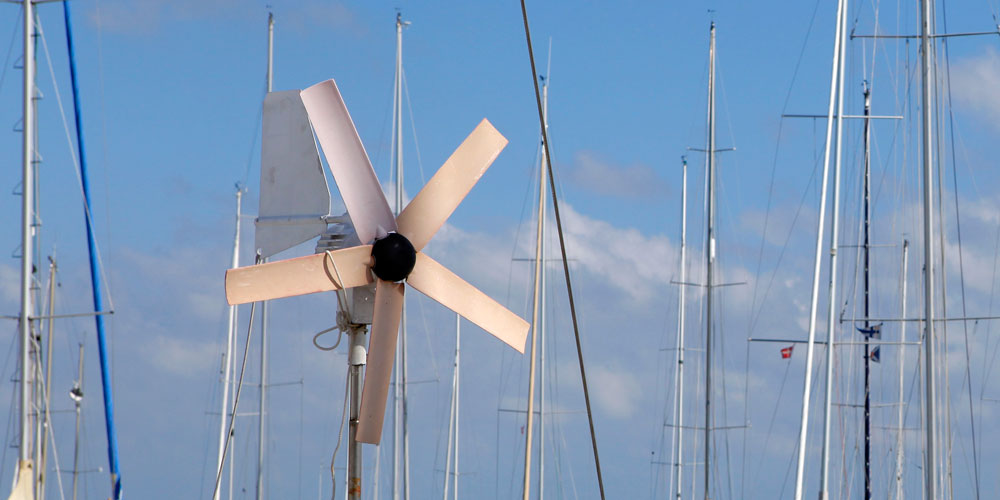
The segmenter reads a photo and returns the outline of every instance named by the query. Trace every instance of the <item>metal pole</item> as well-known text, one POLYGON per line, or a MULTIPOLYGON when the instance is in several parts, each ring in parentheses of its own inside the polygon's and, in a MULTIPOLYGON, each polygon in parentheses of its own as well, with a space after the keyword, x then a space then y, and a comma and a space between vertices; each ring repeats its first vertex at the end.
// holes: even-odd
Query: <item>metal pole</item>
POLYGON ((458 490, 459 476, 459 457, 460 401, 460 323, 461 317, 456 317, 456 349, 455 370, 456 374, 455 379, 455 407, 454 411, 455 429, 455 434, 454 453, 455 457, 453 482, 454 486, 454 499, 458 500, 459 496, 458 490))
POLYGON ((74 399, 75 416, 75 427, 74 450, 72 481, 73 500, 77 500, 77 489, 79 470, 79 444, 80 432, 81 406, 83 395, 84 355, 84 347, 82 343, 79 346, 78 377, 70 396, 74 399))
POLYGON ((704 498, 708 500, 710 496, 710 478, 711 464, 710 460, 711 440, 711 409, 712 387, 711 383, 712 367, 712 295, 715 248, 714 220, 715 216, 715 93, 714 85, 715 79, 715 25, 713 21, 710 28, 709 72, 707 173, 708 185, 706 247, 706 315, 705 358, 706 362, 705 379, 705 419, 704 428, 705 438, 704 461, 704 498))
MULTIPOLYGON (((398 500, 400 486, 402 489, 403 500, 409 500, 408 422, 407 393, 407 377, 408 373, 407 356, 406 304, 404 299, 400 321, 399 348, 400 355, 396 358, 396 418, 400 433, 394 430, 394 476, 393 498, 398 500), (402 482, 399 481, 399 470, 402 466, 402 482), (400 457, 400 446, 403 452, 400 457)), ((397 217, 402 210, 404 198, 403 144, 402 139, 402 27, 410 23, 402 21, 401 13, 397 12, 396 21, 396 60, 394 94, 394 131, 396 174, 395 212, 397 217)))
POLYGON ((350 407, 348 464, 347 481, 348 479, 347 494, 348 500, 360 500, 362 492, 362 452, 361 443, 356 440, 356 431, 360 414, 361 394, 363 386, 362 367, 366 365, 365 326, 353 326, 350 332, 350 353, 349 357, 350 369, 350 407))
POLYGON ((47 465, 48 429, 51 424, 51 414, 50 410, 51 396, 52 352, 54 317, 55 288, 57 280, 57 266, 55 256, 49 258, 50 263, 49 270, 49 293, 48 316, 45 365, 46 373, 44 384, 44 414, 41 435, 41 456, 38 469, 38 498, 44 499, 45 485, 47 465))
MULTIPOLYGON (((539 223, 541 229, 539 233, 540 261, 541 270, 539 276, 539 326, 539 422, 538 427, 539 431, 538 448, 539 453, 538 472, 538 500, 544 500, 544 476, 545 452, 544 429, 545 401, 546 339, 545 327, 546 323, 546 261, 545 240, 546 218, 546 203, 545 190, 540 188, 539 223)), ((543 108, 543 126, 547 128, 547 108, 549 72, 548 68, 545 77, 545 82, 542 88, 543 108)), ((542 147, 541 154, 540 170, 544 171, 546 163, 546 149, 542 147)), ((540 176, 540 184, 545 184, 546 180, 544 176, 540 176)), ((551 62, 551 40, 550 38, 549 55, 549 62, 551 62)))
MULTIPOLYGON (((91 276, 93 308, 95 312, 101 312, 103 305, 103 296, 99 258, 93 224, 92 207, 90 194, 80 100, 80 94, 77 81, 70 9, 70 2, 63 2, 65 27, 70 66, 70 74, 73 91, 74 114, 79 162, 79 173, 83 191, 89 262, 91 276)), ((112 499, 121 499, 122 487, 118 456, 117 437, 114 421, 114 409, 109 356, 104 325, 104 315, 98 313, 95 317, 95 324, 103 394, 109 465, 112 484, 112 499)))
MULTIPOLYGON (((903 393, 904 387, 904 371, 903 373, 906 336, 906 322, 901 322, 900 329, 900 343, 898 357, 898 398, 896 471, 896 500, 903 500, 903 488, 902 484, 903 470, 903 437, 904 431, 903 427, 904 421, 903 393)), ((908 258, 908 240, 904 239, 903 244, 901 279, 901 318, 906 318, 906 298, 907 294, 906 281, 908 258)))
MULTIPOLYGON (((522 500, 528 500, 530 495, 531 468, 534 410, 537 349, 538 342, 540 321, 539 321, 541 293, 541 276, 544 263, 542 257, 543 223, 541 218, 545 208, 545 202, 546 172, 545 168, 540 168, 539 181, 539 192, 537 208, 539 220, 536 229, 535 267, 534 274, 534 293, 532 317, 531 353, 529 365, 529 377, 525 434, 525 453, 522 490, 522 500)), ((544 150, 542 156, 543 166, 545 159, 544 150)), ((543 102, 543 120, 544 118, 544 100, 543 102)))
POLYGON ((453 478, 448 478, 452 470, 452 461, 453 453, 455 458, 454 479, 454 498, 458 499, 457 489, 458 467, 458 399, 459 381, 460 325, 461 317, 456 314, 456 343, 453 378, 452 393, 450 405, 449 423, 443 494, 443 500, 447 500, 449 496, 449 488, 453 478))
POLYGON ((820 194, 820 207, 817 228, 811 294, 807 352, 802 401, 794 500, 802 500, 803 492, 806 446, 807 441, 813 365, 820 276, 828 184, 830 158, 832 147, 832 136, 840 63, 841 49, 846 12, 846 0, 838 0, 836 28, 830 87, 822 180, 820 194))
POLYGON ((33 209, 34 187, 33 163, 34 159, 34 119, 32 103, 34 96, 34 48, 33 43, 34 23, 33 5, 31 0, 23 0, 23 42, 24 46, 23 65, 23 109, 22 130, 23 136, 22 177, 21 307, 19 316, 21 369, 20 378, 20 416, 19 461, 26 466, 31 459, 31 426, 30 411, 32 392, 30 385, 33 365, 30 354, 30 347, 32 342, 31 327, 31 319, 33 303, 31 293, 33 274, 32 264, 34 231, 33 227, 34 217, 33 209))
MULTIPOLYGON (((842 159, 842 147, 844 86, 845 44, 841 42, 840 51, 837 92, 837 104, 836 133, 833 196, 830 241, 830 265, 828 290, 827 349, 824 412, 823 447, 820 493, 821 500, 829 499, 829 462, 832 416, 833 374, 836 328, 836 311, 837 301, 836 288, 839 227, 840 193, 840 186, 842 159)), ((842 22, 838 35, 842 40, 846 38, 846 22, 842 22)))
POLYGON ((268 15, 268 40, 267 63, 267 92, 270 93, 273 88, 273 44, 274 22, 273 13, 269 12, 268 15))
MULTIPOLYGON (((863 231, 864 273, 864 313, 865 317, 864 326, 866 332, 870 331, 871 325, 868 320, 870 314, 870 246, 871 207, 870 196, 870 91, 866 85, 864 96, 865 100, 864 117, 864 227, 863 231)), ((864 469, 865 499, 870 500, 872 495, 871 478, 871 440, 870 357, 869 348, 870 333, 865 333, 863 351, 864 361, 864 469)))
POLYGON ((933 12, 930 0, 921 0, 922 114, 923 212, 924 264, 924 323, 925 371, 926 451, 924 468, 925 484, 924 498, 928 500, 937 500, 937 449, 935 436, 936 426, 936 383, 934 373, 935 364, 934 325, 933 232, 933 124, 931 86, 933 74, 932 69, 931 52, 930 25, 933 12))
POLYGON ((686 297, 686 269, 686 230, 687 208, 687 164, 686 157, 682 157, 682 183, 681 216, 680 257, 680 279, 678 305, 677 345, 677 369, 675 391, 675 427, 676 459, 674 464, 676 481, 675 495, 677 500, 681 500, 682 492, 682 484, 683 460, 682 455, 683 445, 683 413, 684 341, 684 336, 686 297))
MULTIPOLYGON (((223 468, 225 442, 228 430, 227 419, 229 412, 229 395, 230 379, 233 365, 232 356, 234 349, 233 343, 238 319, 236 306, 230 305, 228 313, 228 330, 224 361, 223 376, 223 388, 222 407, 220 415, 220 425, 217 470, 223 468)), ((236 200, 236 207, 235 232, 231 264, 231 268, 239 268, 239 253, 240 235, 242 187, 237 183, 236 200)), ((217 489, 212 499, 219 500, 221 493, 217 489)))
MULTIPOLYGON (((264 477, 263 473, 264 465, 264 455, 266 450, 265 421, 266 396, 267 388, 267 358, 268 342, 267 338, 268 314, 268 301, 261 302, 261 341, 260 364, 260 394, 258 412, 258 454, 256 500, 264 499, 263 485, 264 477)), ((267 92, 272 92, 273 72, 273 38, 274 22, 273 13, 268 13, 267 75, 266 73, 267 92)), ((259 261, 265 264, 268 259, 264 258, 259 261)))

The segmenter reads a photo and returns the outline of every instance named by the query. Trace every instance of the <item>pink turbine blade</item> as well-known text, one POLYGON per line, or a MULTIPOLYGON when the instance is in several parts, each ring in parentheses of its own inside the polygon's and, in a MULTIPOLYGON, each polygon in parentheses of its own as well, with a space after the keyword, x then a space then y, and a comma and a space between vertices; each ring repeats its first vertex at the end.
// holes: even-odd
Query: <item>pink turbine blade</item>
POLYGON ((416 250, 421 250, 444 223, 504 148, 508 142, 485 118, 454 152, 400 214, 397 222, 400 234, 410 240, 416 250))
POLYGON ((227 301, 232 305, 307 294, 365 285, 373 281, 369 269, 371 261, 371 245, 362 245, 330 252, 333 262, 325 253, 227 270, 225 281, 227 301))
POLYGON ((301 91, 302 100, 359 238, 365 244, 370 243, 377 237, 396 230, 396 223, 349 113, 334 80, 327 80, 301 91))
POLYGON ((407 279, 408 284, 477 325, 523 354, 529 327, 528 323, 423 253, 418 251, 415 267, 407 279))
POLYGON ((404 295, 404 284, 378 280, 376 286, 373 323, 372 324, 359 419, 356 438, 363 443, 376 444, 380 442, 389 387, 392 373, 404 295))

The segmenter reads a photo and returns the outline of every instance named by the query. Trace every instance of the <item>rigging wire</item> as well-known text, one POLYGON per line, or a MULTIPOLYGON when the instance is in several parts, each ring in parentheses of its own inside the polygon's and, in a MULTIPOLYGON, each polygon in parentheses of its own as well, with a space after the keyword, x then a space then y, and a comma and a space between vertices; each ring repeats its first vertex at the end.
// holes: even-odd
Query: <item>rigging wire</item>
MULTIPOLYGON (((222 467, 226 460, 226 456, 229 450, 229 446, 232 438, 239 401, 241 394, 247 361, 250 342, 252 335, 254 318, 257 302, 252 302, 249 318, 243 359, 239 378, 234 399, 232 415, 223 450, 223 456, 218 469, 212 496, 214 497, 218 492, 221 478, 224 467, 222 467)), ((258 253, 255 265, 260 263, 261 259, 258 253)))
POLYGON ((534 57, 526 8, 525 0, 520 2, 535 95, 540 127, 543 135, 543 144, 546 154, 546 162, 550 180, 550 187, 561 251, 565 278, 581 377, 595 464, 600 495, 601 499, 605 500, 605 495, 592 412, 580 337, 575 304, 572 289, 569 266, 559 207, 555 180, 552 178, 553 168, 545 124, 545 120, 534 57))
MULTIPOLYGON (((952 179, 954 194, 955 222, 959 262, 959 271, 962 313, 963 318, 968 316, 967 309, 960 211, 955 143, 955 129, 952 99, 951 71, 949 45, 946 39, 942 43, 944 54, 949 130, 952 170, 952 179)), ((972 392, 971 363, 970 359, 968 321, 964 319, 963 323, 965 364, 965 376, 968 380, 968 392, 969 416, 971 431, 972 455, 972 463, 974 475, 974 487, 976 498, 980 498, 980 483, 976 439, 976 430, 973 407, 972 392)), ((947 10, 944 0, 942 0, 942 13, 943 29, 947 34, 947 10)))

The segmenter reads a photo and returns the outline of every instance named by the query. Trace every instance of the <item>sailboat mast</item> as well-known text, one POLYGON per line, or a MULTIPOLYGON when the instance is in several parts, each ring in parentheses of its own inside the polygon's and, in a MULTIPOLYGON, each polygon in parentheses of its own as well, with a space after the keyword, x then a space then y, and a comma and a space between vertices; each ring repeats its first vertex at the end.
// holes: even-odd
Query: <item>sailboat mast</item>
POLYGON ((924 403, 926 412, 925 461, 924 467, 925 485, 924 499, 937 500, 937 449, 935 436, 936 428, 936 398, 935 361, 933 265, 934 261, 932 240, 933 236, 933 134, 932 95, 931 87, 933 74, 931 55, 932 48, 930 26, 933 13, 931 0, 921 0, 922 118, 923 209, 924 269, 924 299, 925 399, 924 403))
POLYGON ((812 383, 818 304, 820 275, 823 245, 823 237, 826 212, 830 159, 832 147, 832 137, 836 98, 839 86, 838 79, 846 19, 846 0, 838 0, 835 36, 828 106, 824 156, 820 195, 820 204, 818 217, 812 279, 805 373, 803 384, 797 458, 794 500, 802 500, 804 483, 805 461, 812 383))
MULTIPOLYGON (((532 317, 531 353, 529 365, 529 378, 525 433, 525 453, 522 492, 522 500, 528 500, 530 496, 531 467, 534 413, 536 360, 538 353, 538 346, 540 331, 540 304, 543 293, 541 287, 544 262, 542 250, 544 220, 542 219, 545 209, 546 170, 544 167, 546 158, 543 147, 541 166, 539 170, 538 221, 536 232, 535 266, 534 275, 534 295, 532 317)), ((542 83, 543 103, 543 127, 546 119, 545 106, 545 100, 547 96, 547 84, 542 83)))
POLYGON ((685 347, 684 336, 686 297, 686 234, 687 206, 687 158, 682 156, 682 186, 681 211, 680 260, 680 279, 678 303, 677 348, 677 367, 675 390, 675 403, 674 430, 675 434, 674 471, 676 484, 675 495, 677 500, 681 500, 682 492, 682 484, 683 462, 682 458, 683 442, 683 403, 684 351, 685 347))
MULTIPOLYGON (((898 351, 898 383, 896 459, 896 471, 895 475, 896 491, 895 500, 903 500, 903 488, 902 484, 903 470, 903 438, 904 408, 903 404, 904 376, 903 368, 906 343, 906 326, 907 322, 903 321, 900 325, 900 345, 898 351)), ((906 318, 906 304, 907 292, 906 281, 908 258, 908 241, 903 239, 901 279, 901 303, 900 318, 906 318)))
MULTIPOLYGON (((22 131, 23 135, 22 178, 21 305, 19 317, 20 356, 21 366, 19 395, 20 403, 20 416, 19 459, 22 464, 26 464, 31 458, 31 428, 30 409, 32 397, 32 389, 30 385, 33 369, 30 353, 32 300, 31 291, 32 280, 34 183, 33 163, 34 151, 34 119, 32 102, 34 91, 34 58, 33 33, 34 7, 31 0, 23 0, 23 43, 24 47, 23 64, 23 108, 22 131)), ((24 479, 19 476, 18 481, 24 479)))
POLYGON ((709 73, 708 90, 708 137, 707 160, 708 192, 706 222, 706 312, 705 358, 706 366, 705 373, 704 472, 704 499, 709 500, 711 472, 710 460, 711 452, 712 378, 712 329, 713 297, 712 292, 714 275, 715 253, 715 138, 715 50, 716 42, 714 21, 710 28, 709 73))
POLYGON ((864 463, 865 500, 871 500, 872 495, 871 476, 871 422, 870 347, 869 343, 872 333, 870 321, 870 239, 871 213, 870 158, 870 89, 865 85, 864 96, 864 207, 863 242, 864 288, 863 292, 864 304, 864 366, 864 463))
POLYGON ((78 375, 77 380, 71 392, 71 397, 74 401, 75 417, 75 430, 72 481, 73 500, 77 500, 77 487, 79 471, 79 450, 80 432, 81 406, 83 395, 83 371, 84 349, 82 342, 79 347, 78 375))
MULTIPOLYGON (((538 401, 539 409, 539 439, 538 452, 539 456, 538 469, 539 478, 538 483, 538 500, 544 500, 545 444, 544 436, 545 426, 545 390, 546 356, 546 250, 545 242, 546 226, 546 200, 543 188, 541 194, 540 210, 538 218, 541 229, 539 235, 540 264, 541 268, 539 276, 539 326, 539 397, 538 401)), ((543 126, 547 129, 548 88, 551 71, 551 37, 549 43, 549 62, 542 89, 543 109, 543 126)), ((541 156, 540 170, 544 172, 547 163, 546 148, 542 147, 541 156)), ((544 185, 547 181, 543 174, 540 178, 540 183, 544 185)))
MULTIPOLYGON (((234 349, 233 343, 237 324, 237 309, 236 305, 230 305, 228 313, 227 344, 225 349, 223 373, 223 389, 222 406, 220 416, 220 427, 217 469, 221 469, 223 465, 225 442, 228 429, 227 418, 229 411, 229 395, 230 381, 233 364, 232 357, 234 349)), ((242 187, 237 183, 236 200, 236 219, 231 268, 237 268, 239 264, 239 254, 241 211, 241 203, 243 191, 242 187)), ((219 500, 221 492, 217 488, 212 499, 219 500)))
POLYGON ((842 143, 844 104, 844 76, 846 36, 846 22, 841 22, 838 35, 841 39, 839 58, 839 69, 837 73, 837 107, 834 176, 830 240, 830 268, 828 280, 827 350, 824 410, 823 447, 820 494, 821 500, 827 500, 829 496, 829 473, 832 418, 832 406, 835 344, 837 300, 836 285, 839 243, 840 187, 842 156, 842 143))
MULTIPOLYGON (((394 456, 393 465, 393 499, 398 500, 402 488, 402 499, 409 500, 409 469, 407 387, 408 366, 407 361, 407 337, 406 306, 404 300, 400 319, 399 348, 400 355, 396 359, 396 382, 395 415, 393 449, 394 456), (402 476, 400 479, 400 465, 402 469, 402 476)), ((396 60, 394 90, 394 120, 395 129, 393 134, 395 155, 394 159, 396 172, 395 187, 395 215, 398 216, 401 212, 404 200, 403 142, 402 135, 402 33, 403 27, 409 23, 402 20, 401 13, 397 12, 396 21, 396 60)))
POLYGON ((449 496, 449 486, 454 482, 454 499, 458 499, 458 406, 460 370, 460 330, 461 316, 456 314, 456 341, 452 390, 450 405, 448 436, 444 479, 443 500, 447 500, 449 496), (454 454, 454 469, 452 469, 452 458, 454 454), (453 473, 453 477, 448 476, 453 473))
MULTIPOLYGON (((261 341, 260 364, 260 394, 258 410, 258 454, 256 500, 260 500, 264 497, 263 488, 263 482, 264 456, 266 448, 265 423, 265 416, 267 385, 267 362, 268 340, 267 332, 268 322, 268 302, 264 300, 261 304, 261 341)), ((273 13, 268 13, 268 25, 266 90, 269 94, 272 90, 273 76, 273 40, 274 22, 273 13)), ((267 258, 261 261, 266 262, 267 258)))

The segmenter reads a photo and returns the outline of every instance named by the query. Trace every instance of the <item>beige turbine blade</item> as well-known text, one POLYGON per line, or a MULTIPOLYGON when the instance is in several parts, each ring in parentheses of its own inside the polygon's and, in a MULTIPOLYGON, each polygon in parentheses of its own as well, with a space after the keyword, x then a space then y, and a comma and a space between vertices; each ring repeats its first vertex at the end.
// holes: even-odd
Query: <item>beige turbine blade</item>
POLYGON ((380 442, 389 387, 393 367, 404 294, 404 284, 377 280, 374 310, 359 418, 356 437, 358 441, 375 445, 380 442))
POLYGON ((328 80, 303 90, 300 95, 305 108, 359 238, 365 244, 371 243, 375 238, 396 230, 396 223, 344 101, 334 81, 328 80))
POLYGON ((421 190, 404 209, 397 219, 398 232, 407 238, 419 252, 436 232, 444 223, 504 148, 508 141, 492 125, 488 120, 484 119, 453 153, 421 190))
POLYGON ((371 245, 361 245, 355 247, 329 252, 333 260, 325 253, 227 270, 225 281, 227 300, 231 305, 307 294, 365 285, 373 281, 369 269, 371 258, 371 245))
POLYGON ((415 266, 407 280, 408 284, 469 320, 523 354, 529 327, 528 323, 423 253, 418 251, 415 266))

